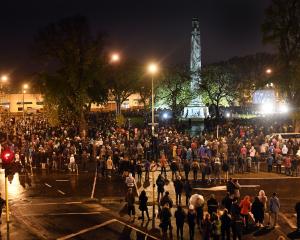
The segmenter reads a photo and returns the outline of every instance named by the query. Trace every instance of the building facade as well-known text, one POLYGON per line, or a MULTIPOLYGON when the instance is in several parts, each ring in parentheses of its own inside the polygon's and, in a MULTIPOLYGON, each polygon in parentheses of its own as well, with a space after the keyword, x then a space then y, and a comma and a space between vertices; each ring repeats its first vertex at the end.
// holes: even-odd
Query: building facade
MULTIPOLYGON (((36 93, 27 93, 23 94, 8 94, 1 96, 0 103, 1 108, 1 112, 19 113, 23 113, 23 101, 24 103, 24 111, 27 113, 33 113, 42 112, 44 108, 44 99, 42 94, 36 93)), ((121 107, 123 109, 139 109, 144 107, 140 100, 141 99, 139 94, 131 94, 126 101, 124 101, 121 107)), ((92 104, 91 111, 115 111, 116 105, 114 101, 109 100, 105 105, 92 104)))

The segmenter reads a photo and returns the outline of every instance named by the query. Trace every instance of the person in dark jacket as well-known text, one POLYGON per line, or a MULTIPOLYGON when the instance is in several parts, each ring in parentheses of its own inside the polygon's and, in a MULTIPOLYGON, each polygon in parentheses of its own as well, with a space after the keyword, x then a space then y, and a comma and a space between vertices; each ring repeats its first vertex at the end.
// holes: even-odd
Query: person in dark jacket
POLYGON ((226 185, 227 192, 229 192, 230 196, 233 196, 234 195, 234 191, 235 187, 233 181, 233 180, 234 179, 230 178, 226 185))
POLYGON ((140 195, 139 198, 139 208, 142 213, 142 216, 138 218, 143 220, 141 221, 144 221, 144 213, 145 211, 148 219, 149 220, 150 220, 149 215, 147 204, 148 198, 146 195, 146 194, 145 190, 143 190, 140 195))
POLYGON ((212 223, 210 218, 210 214, 208 212, 205 216, 204 221, 203 219, 202 239, 205 240, 209 240, 211 239, 212 231, 212 223))
POLYGON ((167 239, 167 232, 169 228, 170 234, 172 234, 171 215, 172 217, 171 212, 168 203, 165 203, 161 211, 160 217, 161 221, 160 226, 162 230, 162 239, 167 239))
POLYGON ((165 181, 161 174, 159 174, 157 180, 156 179, 157 191, 157 200, 159 203, 160 199, 160 195, 162 198, 164 191, 165 181))
POLYGON ((178 176, 176 180, 174 182, 175 191, 176 195, 176 205, 181 204, 181 197, 183 189, 183 183, 180 176, 178 176))
POLYGON ((161 198, 160 202, 160 206, 162 207, 167 203, 168 203, 168 207, 171 208, 173 207, 173 202, 169 195, 169 193, 170 192, 166 191, 164 196, 161 198))
POLYGON ((241 240, 242 236, 243 222, 243 220, 240 214, 240 208, 237 199, 235 198, 232 205, 231 210, 231 216, 232 218, 231 225, 233 237, 233 240, 239 239, 240 240, 241 240))
POLYGON ((186 206, 188 206, 189 200, 191 196, 192 192, 192 188, 188 180, 185 180, 184 187, 184 189, 186 197, 186 206))
POLYGON ((196 218, 196 213, 194 209, 194 207, 195 206, 191 205, 190 204, 189 209, 187 217, 187 221, 189 226, 189 230, 190 240, 193 240, 194 238, 195 226, 196 220, 195 222, 196 218))
POLYGON ((207 202, 208 212, 212 217, 213 213, 217 213, 218 207, 218 201, 216 199, 214 194, 211 194, 210 198, 207 202))
POLYGON ((297 215, 297 231, 300 232, 300 201, 298 202, 297 202, 295 206, 295 210, 297 215))
POLYGON ((176 208, 178 209, 175 211, 176 224, 177 228, 177 239, 179 239, 183 240, 183 230, 185 218, 186 218, 186 214, 180 205, 176 208))
POLYGON ((184 163, 183 168, 184 166, 185 178, 187 180, 188 180, 188 176, 191 168, 190 169, 190 164, 188 160, 185 160, 184 163))
POLYGON ((138 178, 138 182, 140 182, 141 184, 142 180, 142 165, 140 161, 138 161, 135 167, 136 167, 135 171, 137 172, 138 178))
POLYGON ((227 192, 225 197, 223 198, 221 203, 224 208, 226 208, 229 213, 230 213, 231 208, 233 200, 230 196, 230 194, 231 193, 227 192))
POLYGON ((254 202, 253 202, 251 207, 251 211, 253 215, 255 220, 256 226, 261 226, 263 224, 264 214, 264 206, 262 202, 260 201, 258 197, 255 197, 254 202))
POLYGON ((176 173, 178 170, 178 166, 176 161, 174 159, 171 163, 170 168, 172 172, 172 180, 174 180, 176 175, 176 173))
POLYGON ((220 218, 221 222, 221 239, 223 240, 227 239, 225 240, 230 240, 230 231, 231 221, 231 217, 228 213, 228 210, 225 208, 223 212, 223 213, 220 218))

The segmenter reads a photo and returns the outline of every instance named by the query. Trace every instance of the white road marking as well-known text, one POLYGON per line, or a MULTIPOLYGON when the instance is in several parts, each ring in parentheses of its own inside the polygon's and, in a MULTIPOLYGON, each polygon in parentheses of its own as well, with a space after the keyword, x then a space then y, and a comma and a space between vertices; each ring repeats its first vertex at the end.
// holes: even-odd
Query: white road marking
POLYGON ((59 179, 55 181, 60 182, 67 182, 71 180, 63 179, 59 179))
POLYGON ((138 232, 140 232, 145 235, 145 238, 146 240, 149 235, 152 239, 160 240, 159 239, 151 235, 150 235, 147 233, 141 230, 136 228, 131 225, 125 223, 117 219, 116 220, 116 221, 123 225, 133 229, 134 230, 138 232))
POLYGON ((109 220, 100 224, 87 228, 75 233, 67 235, 63 237, 58 238, 57 240, 64 240, 72 238, 85 233, 90 231, 95 230, 98 228, 105 226, 114 222, 116 222, 116 219, 112 219, 110 220, 109 220))
POLYGON ((38 206, 55 205, 64 205, 81 204, 84 202, 64 202, 66 203, 62 202, 50 202, 46 203, 28 203, 14 204, 14 206, 27 206, 31 205, 30 206, 34 205, 38 206))
POLYGON ((152 239, 159 240, 159 239, 141 230, 136 228, 131 225, 125 223, 117 219, 111 219, 101 224, 90 227, 82 230, 76 233, 70 234, 63 237, 56 239, 59 240, 66 240, 72 238, 90 231, 95 230, 102 227, 112 223, 117 222, 134 230, 138 232, 140 232, 145 235, 145 238, 146 240, 149 235, 152 239))
POLYGON ((50 188, 52 187, 52 186, 46 183, 45 184, 46 186, 50 188))
POLYGON ((279 215, 287 222, 290 227, 290 228, 295 229, 297 229, 297 226, 292 222, 291 221, 291 220, 287 218, 284 214, 280 212, 279 215))
MULTIPOLYGON (((194 188, 195 190, 204 191, 226 191, 226 186, 214 186, 216 187, 204 188, 194 188)), ((241 185, 241 188, 255 188, 260 187, 260 185, 241 185)))
POLYGON ((64 191, 58 190, 57 191, 63 195, 67 194, 63 192, 64 191))
POLYGON ((25 217, 42 216, 57 216, 74 215, 96 215, 100 214, 105 211, 109 211, 109 209, 103 209, 102 211, 94 212, 76 212, 72 213, 74 212, 68 213, 54 213, 38 214, 27 214, 21 215, 25 217))

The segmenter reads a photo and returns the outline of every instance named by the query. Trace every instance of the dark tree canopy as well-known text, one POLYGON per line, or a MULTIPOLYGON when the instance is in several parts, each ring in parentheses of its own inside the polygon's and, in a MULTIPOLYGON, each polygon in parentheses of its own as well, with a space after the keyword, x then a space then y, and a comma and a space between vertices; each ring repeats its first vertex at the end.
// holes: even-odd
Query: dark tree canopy
POLYGON ((300 75, 299 71, 300 51, 300 0, 273 0, 271 5, 266 9, 264 22, 262 26, 263 38, 264 42, 272 44, 277 49, 279 60, 279 65, 276 70, 277 74, 278 83, 286 94, 289 101, 293 104, 300 105, 300 75))
POLYGON ((219 107, 227 104, 231 104, 236 99, 238 94, 238 90, 233 80, 232 74, 225 68, 221 66, 215 65, 211 65, 204 67, 201 71, 201 81, 199 85, 199 92, 201 96, 204 103, 210 105, 214 105, 216 109, 216 114, 217 120, 219 117, 219 107))
POLYGON ((39 75, 36 84, 45 95, 45 100, 53 107, 57 108, 60 117, 69 117, 79 123, 84 124, 84 112, 89 109, 90 104, 93 102, 99 103, 105 101, 107 93, 106 86, 103 81, 103 69, 104 65, 103 50, 103 38, 100 34, 96 37, 92 36, 87 19, 81 16, 73 16, 48 25, 37 33, 33 47, 35 56, 38 58, 42 70, 39 75))

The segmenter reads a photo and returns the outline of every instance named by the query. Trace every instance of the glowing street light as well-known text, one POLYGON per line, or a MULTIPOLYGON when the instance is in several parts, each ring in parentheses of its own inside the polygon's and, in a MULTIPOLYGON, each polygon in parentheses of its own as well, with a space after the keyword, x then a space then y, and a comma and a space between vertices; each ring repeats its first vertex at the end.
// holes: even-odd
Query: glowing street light
POLYGON ((272 73, 272 69, 268 68, 268 70, 267 68, 265 72, 267 73, 265 74, 271 74, 272 73))
POLYGON ((6 75, 2 75, 1 78, 1 82, 7 82, 8 78, 8 76, 6 75))
POLYGON ((158 68, 156 64, 154 63, 152 63, 148 65, 148 72, 152 74, 152 75, 156 73, 158 70, 158 68))
POLYGON ((113 63, 121 61, 120 60, 120 55, 117 53, 113 53, 111 56, 111 62, 113 63))

